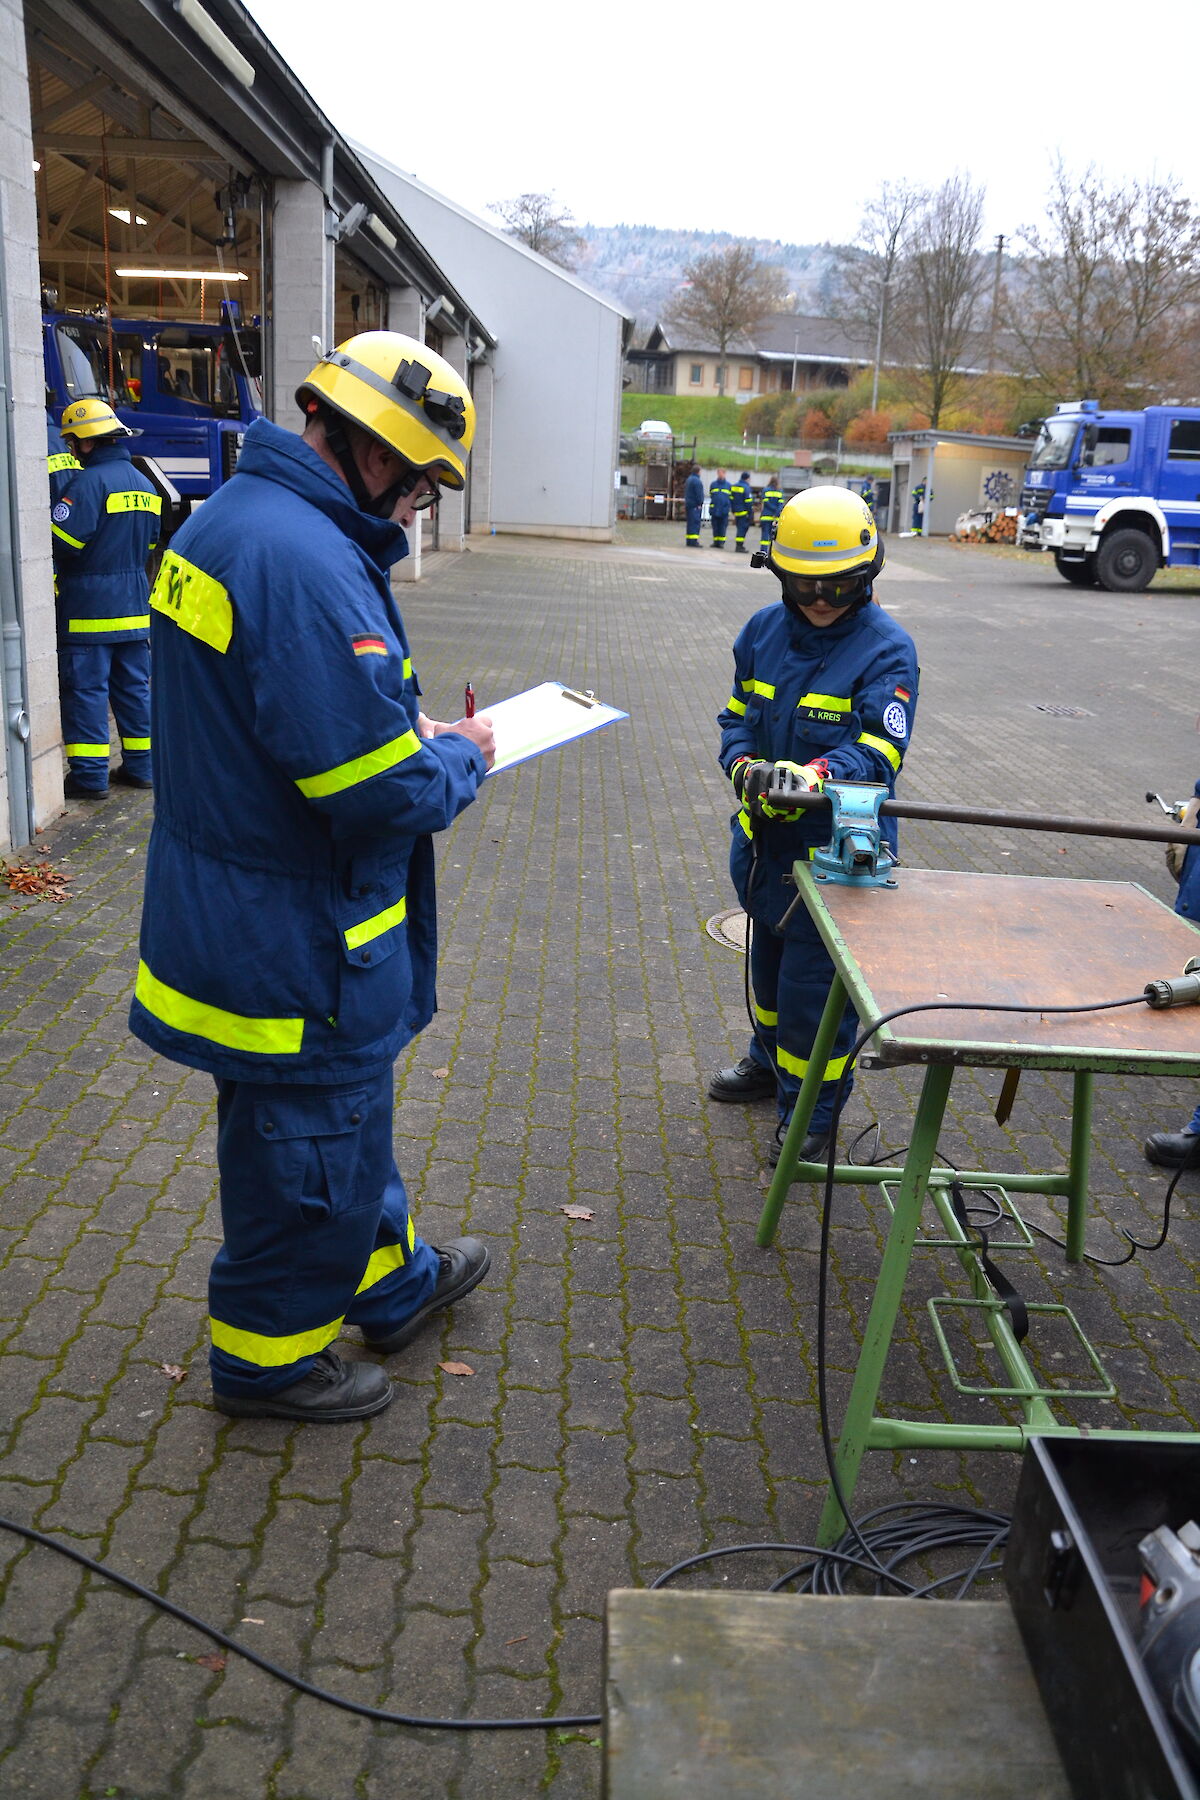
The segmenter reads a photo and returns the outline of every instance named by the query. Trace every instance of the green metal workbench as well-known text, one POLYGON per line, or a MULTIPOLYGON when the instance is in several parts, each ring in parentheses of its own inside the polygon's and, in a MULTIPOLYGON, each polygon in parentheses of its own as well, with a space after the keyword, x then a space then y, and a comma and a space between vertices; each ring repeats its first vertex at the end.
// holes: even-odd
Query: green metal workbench
MULTIPOLYGON (((1031 1006, 1027 1012, 924 1012, 884 1025, 863 1051, 862 1066, 922 1065, 927 1070, 903 1167, 836 1166, 835 1182, 884 1187, 893 1214, 837 1452, 838 1481, 849 1504, 864 1451, 871 1448, 1021 1449, 1030 1435, 1078 1435, 1078 1428, 1056 1420, 1052 1397, 1113 1398, 1115 1391, 1067 1307, 1030 1308, 1030 1312, 1064 1314, 1093 1366, 1091 1384, 1067 1388, 1041 1385, 1012 1329, 1009 1311, 982 1273, 976 1240, 955 1210, 949 1187, 1001 1189, 1012 1228, 1031 1242, 1009 1193, 1034 1192, 1066 1198, 1068 1260, 1082 1258, 1087 1205, 1094 1079, 1099 1072, 1200 1077, 1200 1007, 1155 1011, 1146 1006, 1072 1015, 1040 1013, 1038 1007, 1070 1007, 1138 994, 1152 979, 1178 974, 1198 947, 1196 930, 1137 884, 900 869, 896 888, 834 886, 797 862, 795 882, 833 960, 835 973, 805 1078, 760 1220, 757 1242, 770 1245, 792 1183, 825 1181, 826 1166, 798 1160, 847 998, 866 1023, 901 1007, 939 1000, 1031 1006), (1042 1173, 952 1170, 935 1166, 936 1144, 957 1067, 1066 1071, 1074 1076, 1070 1152, 1067 1170, 1042 1173), (878 1395, 914 1248, 920 1243, 951 1248, 969 1278, 972 1298, 930 1300, 932 1323, 958 1391, 1010 1401, 1022 1414, 1022 1423, 912 1422, 876 1414, 878 1395), (998 1385, 972 1386, 957 1372, 944 1327, 949 1314, 966 1309, 984 1325, 1005 1377, 998 1385), (940 1219, 940 1236, 921 1230, 927 1196, 940 1219)), ((832 1485, 818 1539, 831 1544, 845 1527, 832 1485)), ((1200 1439, 1200 1434, 1109 1430, 1092 1436, 1200 1439)))

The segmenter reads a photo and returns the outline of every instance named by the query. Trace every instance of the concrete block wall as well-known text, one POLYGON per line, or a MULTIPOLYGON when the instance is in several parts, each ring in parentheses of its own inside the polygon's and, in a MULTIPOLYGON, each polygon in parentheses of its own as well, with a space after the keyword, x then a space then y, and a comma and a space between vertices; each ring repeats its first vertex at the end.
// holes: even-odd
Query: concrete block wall
POLYGON ((329 288, 332 271, 333 244, 325 237, 325 202, 319 187, 312 182, 276 180, 271 232, 272 246, 271 417, 282 426, 299 432, 304 421, 294 402, 295 389, 311 369, 315 360, 313 337, 317 336, 326 350, 330 347, 329 288))
MULTIPOLYGON (((22 0, 0 0, 0 219, 4 307, 3 334, 12 402, 10 421, 14 492, 12 499, 15 566, 23 628, 26 711, 29 717, 34 826, 45 823, 61 809, 63 772, 46 457, 47 451, 41 335, 40 277, 28 75, 22 0)), ((6 766, 0 806, 0 834, 9 839, 10 796, 6 766)), ((7 730, 3 738, 15 776, 24 782, 23 758, 7 730)))

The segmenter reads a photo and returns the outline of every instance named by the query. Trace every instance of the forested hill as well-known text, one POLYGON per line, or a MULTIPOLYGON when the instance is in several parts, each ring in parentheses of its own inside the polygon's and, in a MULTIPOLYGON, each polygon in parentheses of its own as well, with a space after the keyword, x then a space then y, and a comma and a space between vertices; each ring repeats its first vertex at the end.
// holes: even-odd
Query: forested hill
MULTIPOLYGON (((737 240, 733 234, 678 230, 623 224, 604 226, 589 224, 576 227, 585 245, 572 265, 583 280, 618 303, 637 320, 641 337, 665 309, 666 303, 679 284, 685 264, 700 255, 720 250, 737 240)), ((825 312, 836 250, 831 245, 797 245, 768 240, 748 239, 763 260, 784 267, 794 300, 788 303, 803 312, 825 312)))

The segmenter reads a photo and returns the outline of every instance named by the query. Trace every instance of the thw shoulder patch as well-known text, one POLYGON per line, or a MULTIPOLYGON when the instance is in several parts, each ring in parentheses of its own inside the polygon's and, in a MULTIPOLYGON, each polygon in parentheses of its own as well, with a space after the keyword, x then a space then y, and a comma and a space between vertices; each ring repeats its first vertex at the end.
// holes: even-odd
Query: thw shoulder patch
POLYGON ((375 654, 387 656, 388 652, 388 647, 384 639, 377 635, 367 634, 352 637, 350 641, 354 652, 356 656, 375 654))

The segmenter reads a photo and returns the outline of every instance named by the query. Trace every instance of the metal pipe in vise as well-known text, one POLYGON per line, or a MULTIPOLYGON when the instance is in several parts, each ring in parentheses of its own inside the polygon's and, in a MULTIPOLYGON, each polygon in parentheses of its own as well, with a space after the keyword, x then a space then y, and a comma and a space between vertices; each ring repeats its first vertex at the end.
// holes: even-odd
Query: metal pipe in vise
MULTIPOLYGON (((1124 822, 1065 818, 1052 815, 1014 812, 891 799, 885 799, 879 809, 880 813, 906 818, 975 825, 1190 845, 1200 844, 1200 832, 1169 824, 1136 825, 1124 822)), ((786 805, 796 808, 815 808, 831 804, 826 794, 814 791, 788 793, 786 805)))

